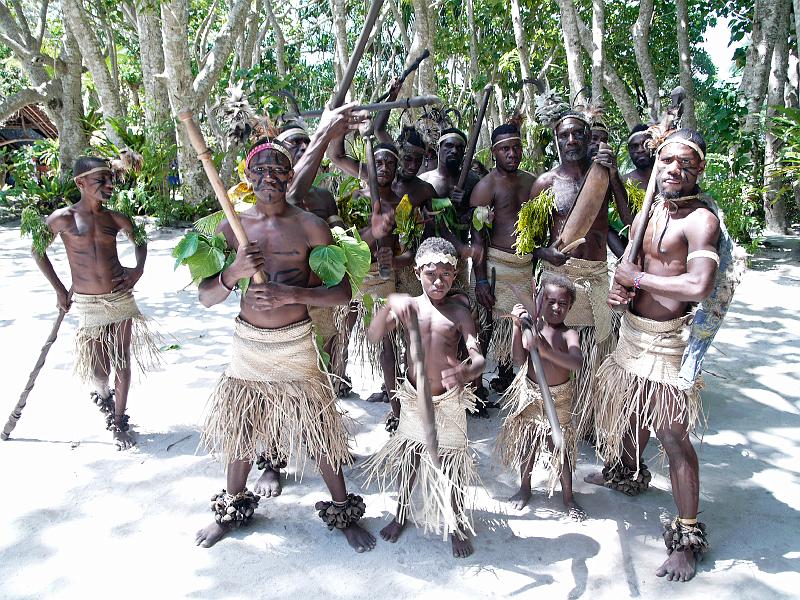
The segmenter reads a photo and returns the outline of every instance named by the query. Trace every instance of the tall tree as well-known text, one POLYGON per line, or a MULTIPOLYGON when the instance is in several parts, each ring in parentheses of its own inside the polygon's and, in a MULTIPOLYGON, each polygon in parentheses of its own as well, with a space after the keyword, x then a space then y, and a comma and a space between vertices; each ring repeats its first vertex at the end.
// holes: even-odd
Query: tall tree
POLYGON ((592 92, 591 99, 594 106, 601 106, 603 102, 604 56, 603 39, 605 35, 605 31, 604 0, 592 0, 592 26, 593 48, 591 56, 592 60, 592 92))
POLYGON ((739 89, 746 101, 747 113, 743 128, 743 133, 752 133, 756 131, 760 123, 760 118, 768 81, 773 50, 777 32, 778 6, 786 0, 756 0, 753 13, 751 40, 749 45, 741 83, 739 89))
POLYGON ((680 82, 686 93, 686 97, 683 104, 684 108, 682 122, 685 126, 693 129, 697 127, 695 112, 695 94, 692 74, 691 49, 689 38, 689 27, 688 0, 675 0, 677 29, 677 41, 679 57, 679 64, 680 82))
POLYGON ((654 121, 658 120, 661 111, 660 100, 660 90, 658 80, 650 53, 649 42, 651 25, 654 13, 654 0, 640 0, 637 18, 632 28, 633 46, 637 63, 643 82, 650 118, 654 121))
POLYGON ((556 0, 560 9, 562 34, 566 53, 568 74, 570 89, 570 102, 574 100, 582 90, 586 87, 583 64, 581 54, 581 37, 578 25, 579 18, 577 14, 573 0, 556 0))

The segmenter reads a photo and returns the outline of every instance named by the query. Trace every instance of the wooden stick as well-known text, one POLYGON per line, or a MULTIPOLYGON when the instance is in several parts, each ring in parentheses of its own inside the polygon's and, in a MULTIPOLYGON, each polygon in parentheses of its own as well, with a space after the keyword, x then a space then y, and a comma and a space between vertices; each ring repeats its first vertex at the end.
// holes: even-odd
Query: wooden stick
MULTIPOLYGON (((368 177, 368 187, 371 201, 372 211, 382 215, 382 207, 373 152, 373 136, 371 132, 364 136, 366 165, 368 177)), ((391 276, 391 266, 379 264, 379 272, 381 279, 388 280, 391 276)), ((381 240, 376 239, 376 255, 381 246, 381 240)))
POLYGON ((384 0, 374 0, 367 15, 362 31, 354 49, 342 78, 340 86, 336 94, 330 104, 330 108, 337 108, 343 105, 361 59, 384 2, 384 0))
MULTIPOLYGON (((249 243, 246 233, 228 196, 227 190, 214 165, 211 156, 211 152, 208 148, 201 132, 197 126, 190 111, 181 111, 178 116, 185 126, 191 143, 196 152, 223 211, 240 246, 244 246, 249 243)), ((266 278, 263 272, 258 271, 252 275, 253 282, 259 284, 266 283, 266 278)))
MULTIPOLYGON (((59 307, 59 312, 48 337, 43 346, 33 369, 15 407, 12 411, 0 435, 0 439, 4 441, 8 440, 11 433, 16 426, 27 403, 27 399, 44 364, 51 347, 56 340, 61 325, 65 316, 66 312, 59 307)), ((69 289, 67 300, 68 304, 72 297, 73 289, 69 289)))
POLYGON ((430 388, 425 369, 425 355, 418 321, 416 305, 411 309, 407 325, 408 329, 410 346, 409 351, 415 366, 415 374, 418 410, 422 421, 426 446, 433 464, 437 469, 441 469, 441 462, 438 452, 438 438, 436 428, 435 415, 430 388))
MULTIPOLYGON (((426 48, 411 65, 403 71, 403 73, 398 77, 397 82, 401 86, 407 78, 407 77, 417 70, 421 64, 421 62, 430 56, 430 51, 426 48)), ((388 91, 377 98, 377 102, 381 102, 387 99, 392 92, 388 91)))
POLYGON ((458 182, 455 187, 459 190, 464 190, 470 170, 472 160, 473 160, 481 128, 487 108, 493 84, 487 84, 484 89, 484 95, 482 99, 476 121, 471 132, 462 164, 458 182))
MULTIPOLYGON (((352 111, 380 112, 396 109, 413 108, 436 104, 441 104, 441 99, 437 96, 414 96, 412 97, 399 99, 391 102, 381 102, 358 105, 353 107, 352 111)), ((323 113, 325 109, 314 109, 316 110, 302 111, 298 115, 305 118, 315 118, 320 117, 323 113)))
MULTIPOLYGON (((550 389, 545 377, 544 367, 538 351, 531 342, 530 358, 533 364, 537 381, 541 394, 546 415, 551 425, 551 438, 556 449, 561 449, 564 445, 564 438, 550 389)), ((506 284, 519 301, 533 318, 535 328, 538 317, 538 310, 536 305, 520 291, 516 285, 506 284)), ((523 332, 523 338, 528 337, 529 341, 533 342, 533 332, 526 328, 523 332)))
MULTIPOLYGON (((642 218, 638 228, 631 240, 628 256, 628 262, 637 263, 639 254, 641 250, 644 236, 649 219, 649 215, 655 194, 656 186, 656 163, 654 165, 651 173, 641 211, 642 218)), ((671 129, 682 113, 683 103, 686 93, 682 87, 678 86, 671 93, 672 103, 663 116, 661 123, 662 131, 666 132, 671 129)), ((657 163, 657 155, 655 158, 657 163)))

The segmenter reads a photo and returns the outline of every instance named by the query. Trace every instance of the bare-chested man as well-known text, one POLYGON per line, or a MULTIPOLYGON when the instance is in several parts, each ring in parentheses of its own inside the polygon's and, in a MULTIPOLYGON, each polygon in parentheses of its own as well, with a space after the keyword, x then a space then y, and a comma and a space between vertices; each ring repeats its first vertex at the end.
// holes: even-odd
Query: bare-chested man
POLYGON ((131 377, 131 351, 140 368, 151 366, 157 358, 158 349, 134 300, 131 290, 142 276, 147 253, 146 240, 140 240, 135 250, 136 267, 122 267, 117 254, 117 233, 122 232, 135 244, 134 225, 129 218, 118 212, 106 209, 103 204, 111 199, 114 189, 112 170, 106 160, 90 157, 80 157, 73 167, 74 180, 81 194, 80 202, 56 211, 45 220, 52 236, 60 235, 65 247, 70 268, 73 292, 71 296, 55 271, 47 255, 33 252, 37 265, 56 291, 58 307, 65 311, 72 309, 79 319, 75 350, 75 373, 84 381, 93 385, 92 399, 106 416, 106 423, 119 450, 129 448, 136 443, 129 431, 126 409, 131 377), (113 371, 113 388, 110 382, 113 371))
POLYGON ((510 315, 516 303, 513 293, 506 289, 505 284, 514 284, 529 290, 533 273, 531 257, 520 258, 515 254, 516 226, 520 208, 529 198, 535 178, 531 173, 519 169, 523 154, 523 150, 520 131, 515 125, 507 124, 495 128, 491 135, 492 146, 491 151, 496 167, 474 187, 469 203, 473 208, 486 207, 493 215, 493 219, 478 231, 473 224, 471 232, 472 245, 482 247, 483 251, 478 253, 479 259, 473 261, 476 300, 491 316, 488 320, 493 323, 493 330, 489 329, 487 338, 491 340, 489 349, 498 361, 499 375, 491 384, 496 391, 503 393, 513 379, 513 366, 511 362, 511 345, 512 323, 510 315), (490 268, 496 269, 497 295, 492 291, 489 279, 490 268))
MULTIPOLYGON (((232 359, 213 394, 203 433, 204 444, 228 461, 226 490, 212 499, 215 521, 197 533, 196 544, 211 547, 232 529, 250 519, 260 499, 245 488, 253 457, 269 451, 301 464, 301 445, 314 458, 333 499, 314 506, 329 529, 339 528, 357 553, 374 548, 375 538, 357 524, 365 509, 360 497, 347 493, 342 468, 352 460, 348 446, 348 436, 331 387, 314 344, 308 305, 325 306, 345 304, 351 299, 348 279, 333 287, 325 288, 307 264, 312 248, 334 242, 328 225, 316 216, 288 203, 285 198, 294 174, 292 155, 283 143, 263 137, 247 153, 245 173, 257 198, 255 206, 239 216, 250 243, 240 246, 227 220, 218 227, 237 257, 229 267, 200 283, 199 298, 206 307, 224 302, 238 282, 260 271, 266 275, 267 283, 251 283, 241 299, 233 343, 232 359)), ((349 106, 324 114, 305 157, 315 172, 329 140, 352 125, 349 106)))
POLYGON ((707 549, 704 524, 697 522, 699 499, 699 470, 698 459, 689 437, 701 414, 698 384, 687 390, 678 387, 678 375, 687 338, 683 334, 692 305, 708 297, 714 286, 719 260, 717 244, 720 236, 720 220, 699 197, 698 178, 705 168, 706 143, 694 130, 682 129, 669 136, 656 152, 656 181, 659 194, 651 216, 637 215, 633 225, 633 236, 640 226, 645 228, 641 259, 626 255, 617 268, 608 300, 610 306, 628 305, 628 312, 624 314, 617 348, 606 360, 598 372, 597 421, 598 450, 607 462, 602 474, 589 475, 585 480, 634 495, 648 488, 649 476, 641 457, 653 429, 667 454, 674 499, 678 509, 678 517, 666 527, 664 537, 669 557, 655 573, 671 580, 686 581, 694 577, 696 561, 707 549))
POLYGON ((379 452, 363 467, 386 488, 388 482, 399 485, 398 511, 391 523, 381 530, 381 537, 395 543, 402 532, 409 513, 439 534, 443 530, 450 534, 453 556, 459 558, 471 555, 474 549, 467 533, 472 531, 468 508, 465 504, 467 488, 476 480, 475 465, 470 457, 465 410, 473 410, 477 399, 466 386, 482 373, 485 362, 478 345, 475 326, 466 295, 449 293, 456 277, 457 255, 454 245, 441 238, 432 237, 422 242, 417 252, 415 269, 424 291, 418 298, 399 293, 390 295, 386 305, 373 319, 369 332, 372 339, 379 340, 402 323, 407 337, 410 312, 416 313, 425 357, 425 373, 432 393, 442 470, 435 469, 429 458, 416 393, 417 384, 414 357, 410 356, 405 380, 398 393, 402 398, 402 411, 397 432, 379 452), (416 512, 412 504, 412 490, 416 481, 420 482, 422 505, 416 512), (462 361, 459 352, 460 341, 468 348, 468 359, 462 361), (442 486, 438 478, 448 476, 448 485, 442 486))
POLYGON ((652 151, 645 144, 650 140, 650 136, 645 125, 637 124, 631 131, 627 144, 628 153, 635 168, 622 176, 624 181, 630 180, 636 182, 641 189, 646 190, 655 161, 652 151))
MULTIPOLYGON (((533 257, 542 261, 543 271, 565 275, 576 285, 577 297, 565 321, 566 325, 580 328, 581 348, 584 360, 580 370, 576 374, 576 408, 579 420, 579 435, 583 435, 591 426, 591 415, 586 409, 591 406, 591 398, 596 370, 607 353, 613 348, 612 315, 604 299, 608 291, 607 250, 609 191, 604 189, 595 191, 606 196, 585 238, 585 242, 575 248, 567 255, 552 247, 562 229, 575 202, 583 181, 593 161, 612 171, 610 177, 614 176, 616 161, 612 150, 606 146, 601 146, 594 158, 590 161, 587 149, 590 139, 590 125, 582 114, 567 112, 555 122, 554 129, 560 160, 558 167, 539 176, 533 186, 531 196, 534 198, 551 188, 556 202, 550 229, 550 246, 537 249, 533 257)), ((627 204, 614 194, 619 213, 625 218, 630 218, 627 204)))
MULTIPOLYGON (((372 228, 367 228, 362 234, 362 239, 368 243, 373 253, 373 266, 362 284, 362 292, 370 295, 373 300, 382 301, 396 291, 396 273, 411 264, 413 257, 413 249, 401 249, 397 235, 391 232, 379 239, 374 238, 372 228), (380 276, 380 265, 390 268, 391 274, 387 280, 380 276)), ((394 416, 399 415, 399 405, 391 398, 395 388, 397 363, 396 348, 388 336, 378 345, 368 343, 363 325, 363 313, 367 306, 362 301, 350 312, 347 327, 347 331, 355 331, 356 346, 366 351, 358 353, 362 358, 366 355, 371 365, 380 364, 383 380, 382 389, 366 398, 368 402, 391 402, 394 416)), ((394 211, 401 199, 393 189, 399 162, 399 154, 394 144, 382 142, 374 146, 373 153, 380 201, 373 204, 373 212, 393 220, 394 211)), ((368 179, 367 166, 346 155, 344 149, 344 134, 331 140, 328 150, 328 155, 334 164, 345 172, 360 177, 365 183, 368 179)), ((370 197, 369 189, 361 189, 355 194, 370 197)), ((362 134, 366 134, 372 126, 366 123, 362 128, 362 134)))

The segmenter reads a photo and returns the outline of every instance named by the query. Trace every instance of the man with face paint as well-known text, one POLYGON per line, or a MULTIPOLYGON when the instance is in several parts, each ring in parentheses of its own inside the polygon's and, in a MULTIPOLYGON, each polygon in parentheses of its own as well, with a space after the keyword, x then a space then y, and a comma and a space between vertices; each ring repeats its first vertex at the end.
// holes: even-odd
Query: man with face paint
POLYGON ((637 214, 632 227, 632 238, 639 228, 645 228, 641 256, 631 260, 629 246, 614 275, 614 283, 607 300, 612 307, 628 307, 622 321, 618 346, 597 372, 596 427, 598 453, 607 461, 603 472, 586 477, 586 481, 635 495, 648 489, 650 475, 641 458, 653 429, 667 454, 674 499, 678 509, 678 518, 665 526, 664 538, 669 557, 655 573, 675 581, 687 581, 694 576, 696 562, 708 548, 704 525, 697 521, 699 502, 699 465, 690 437, 702 413, 698 381, 687 390, 677 384, 686 340, 685 333, 693 305, 706 299, 714 289, 719 263, 718 244, 721 234, 721 221, 699 192, 698 179, 705 167, 706 143, 694 130, 682 129, 669 135, 655 151, 657 195, 650 215, 637 214))
POLYGON ((473 221, 471 236, 472 245, 482 248, 480 259, 473 261, 475 280, 475 296, 478 303, 493 316, 494 330, 488 329, 484 343, 491 339, 489 349, 498 361, 499 375, 491 384, 499 391, 503 391, 513 378, 513 366, 511 362, 511 344, 512 324, 509 316, 518 300, 506 289, 505 284, 515 284, 526 290, 530 285, 532 274, 531 257, 520 258, 515 254, 516 230, 515 226, 521 205, 528 200, 535 177, 530 173, 519 169, 523 154, 523 150, 520 131, 515 125, 505 124, 494 129, 491 136, 492 146, 491 151, 496 167, 474 187, 469 204, 476 209, 476 215, 485 214, 480 220, 481 230, 476 229, 473 221), (497 297, 491 288, 488 272, 491 267, 495 269, 499 286, 497 297))
POLYGON ((134 235, 134 225, 127 216, 103 207, 113 196, 114 180, 110 165, 103 159, 83 156, 76 161, 73 168, 74 180, 81 196, 77 203, 54 212, 46 220, 49 236, 48 246, 56 236, 60 235, 65 247, 72 280, 72 297, 60 279, 46 253, 32 252, 36 263, 57 293, 57 306, 65 312, 71 309, 79 318, 75 347, 75 371, 81 380, 93 386, 92 399, 105 415, 107 428, 119 450, 128 449, 136 443, 129 431, 126 409, 131 377, 131 355, 143 369, 154 366, 158 357, 157 344, 135 302, 131 291, 142 275, 147 254, 146 240, 137 242, 134 235), (122 267, 117 254, 117 235, 122 231, 135 246, 136 267, 122 267))
MULTIPOLYGON (((542 260, 542 271, 563 275, 576 285, 577 297, 564 323, 579 330, 584 361, 576 374, 576 413, 578 417, 578 436, 583 437, 592 425, 591 403, 596 371, 604 358, 614 347, 615 339, 613 334, 612 315, 605 301, 609 290, 607 259, 608 211, 609 191, 600 190, 596 193, 605 193, 605 197, 591 226, 585 237, 586 241, 565 255, 552 246, 564 226, 575 203, 585 177, 594 161, 612 171, 616 171, 616 159, 610 147, 602 145, 592 160, 588 155, 591 125, 583 114, 567 110, 552 125, 561 162, 557 167, 539 176, 533 186, 531 197, 536 198, 547 190, 552 190, 554 205, 549 222, 549 246, 534 250, 534 259, 542 260)), ((613 195, 618 210, 625 220, 629 213, 626 202, 613 195)))
MULTIPOLYGON (((254 457, 266 452, 278 460, 294 459, 299 472, 303 467, 302 446, 314 458, 333 500, 318 502, 315 508, 329 529, 340 529, 356 553, 373 549, 376 539, 357 524, 365 509, 361 498, 347 492, 341 467, 352 462, 346 429, 335 403, 335 396, 314 342, 308 306, 329 306, 345 304, 350 300, 350 286, 346 276, 338 285, 327 288, 311 270, 308 259, 313 248, 334 243, 328 225, 317 216, 287 202, 287 195, 294 176, 293 159, 288 147, 274 139, 262 138, 248 150, 245 173, 257 200, 255 206, 240 214, 241 224, 250 242, 240 246, 227 219, 218 228, 236 254, 234 262, 218 274, 201 281, 198 294, 203 305, 209 307, 224 302, 239 282, 263 271, 267 283, 250 283, 240 302, 240 312, 236 322, 231 362, 212 393, 201 440, 215 454, 227 459, 227 484, 222 493, 215 495, 211 505, 216 520, 197 533, 196 544, 210 548, 232 529, 250 520, 260 498, 245 488, 254 457)), ((301 178, 316 172, 329 140, 358 123, 350 105, 324 114, 298 169, 301 178)), ((304 197, 307 189, 292 189, 298 197, 304 197)))

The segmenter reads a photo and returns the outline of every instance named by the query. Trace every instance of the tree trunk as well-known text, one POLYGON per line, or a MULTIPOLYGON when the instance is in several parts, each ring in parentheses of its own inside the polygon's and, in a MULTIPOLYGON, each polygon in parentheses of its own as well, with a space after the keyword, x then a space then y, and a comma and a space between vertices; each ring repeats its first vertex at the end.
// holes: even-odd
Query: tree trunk
POLYGON ((782 105, 784 101, 784 93, 787 81, 789 56, 788 49, 788 41, 791 5, 789 0, 776 0, 778 8, 775 44, 771 60, 771 69, 768 87, 767 123, 764 168, 764 178, 766 186, 764 197, 765 218, 767 230, 781 234, 786 233, 788 229, 785 194, 783 192, 784 178, 774 174, 777 164, 782 143, 769 129, 770 120, 777 112, 773 107, 782 105))
POLYGON ((175 133, 170 111, 169 95, 164 75, 165 65, 160 16, 153 8, 147 7, 136 11, 136 21, 139 39, 140 55, 143 76, 145 125, 162 144, 172 144, 176 143, 175 133))
POLYGON ((658 81, 649 51, 649 38, 654 9, 654 0, 640 0, 638 17, 632 28, 633 44, 638 67, 643 81, 650 119, 657 122, 661 114, 660 90, 658 81))
POLYGON ((794 29, 795 44, 800 44, 800 0, 793 0, 793 11, 794 21, 793 25, 794 29))
POLYGON ((677 28, 677 41, 679 57, 680 83, 686 92, 686 96, 683 105, 682 125, 695 130, 697 126, 695 115, 694 96, 694 88, 692 75, 691 52, 689 37, 688 8, 688 0, 675 0, 677 28))
MULTIPOLYGON (((62 0, 61 5, 64 18, 75 35, 84 63, 90 72, 97 91, 104 117, 108 119, 124 119, 124 113, 120 99, 119 90, 115 87, 114 82, 106 64, 106 60, 101 48, 93 26, 83 9, 79 0, 62 0)), ((123 142, 111 126, 106 126, 106 132, 110 140, 119 147, 125 147, 123 142)))
POLYGON ((435 95, 438 91, 435 74, 434 38, 435 34, 435 20, 430 18, 429 0, 411 0, 414 10, 414 30, 411 49, 405 66, 407 67, 425 48, 429 49, 431 54, 429 58, 422 62, 416 74, 416 79, 418 83, 418 94, 423 95, 435 95))
MULTIPOLYGON (((789 64, 787 82, 785 90, 785 103, 787 107, 797 108, 800 104, 800 62, 796 45, 790 45, 789 52, 789 64)), ((793 190, 795 207, 800 207, 800 178, 795 178, 794 181, 789 182, 793 190)))
POLYGON ((748 49, 740 90, 746 101, 747 113, 742 133, 753 133, 759 128, 762 107, 765 97, 769 74, 770 63, 777 32, 777 22, 778 6, 783 0, 756 0, 750 45, 748 49))
MULTIPOLYGON (((523 80, 528 80, 532 79, 532 75, 529 61, 530 54, 526 40, 524 26, 522 21, 519 0, 510 0, 512 24, 514 32, 515 42, 520 58, 520 69, 523 80)), ((532 83, 523 83, 522 87, 523 101, 523 113, 526 117, 527 122, 532 124, 534 120, 535 103, 532 83)), ((532 139, 533 127, 527 127, 526 146, 529 147, 532 145, 532 139)))
POLYGON ((591 96, 592 104, 596 107, 602 106, 603 102, 604 57, 603 39, 605 34, 604 0, 592 0, 592 26, 593 48, 591 57, 592 59, 592 92, 591 96))
POLYGON ((87 145, 87 141, 83 125, 81 66, 82 62, 78 44, 69 27, 67 27, 62 38, 61 60, 66 64, 67 68, 65 73, 61 77, 62 94, 61 99, 61 126, 59 130, 59 160, 62 179, 72 176, 72 167, 74 162, 83 152, 87 145))
MULTIPOLYGON (((331 11, 333 18, 333 33, 335 41, 335 51, 334 68, 337 85, 341 82, 342 78, 347 66, 349 58, 347 27, 347 12, 345 0, 329 0, 331 11)), ((347 101, 349 101, 350 95, 348 91, 347 101)))
POLYGON ((564 39, 570 88, 570 96, 569 101, 571 104, 586 86, 581 53, 581 38, 578 26, 578 17, 573 0, 557 0, 560 9, 562 34, 564 39))
MULTIPOLYGON (((276 69, 278 74, 281 78, 285 78, 287 74, 285 55, 285 38, 281 26, 274 13, 272 5, 272 0, 264 0, 269 22, 274 32, 276 60, 276 69)), ((347 48, 345 37, 345 53, 347 48)))

